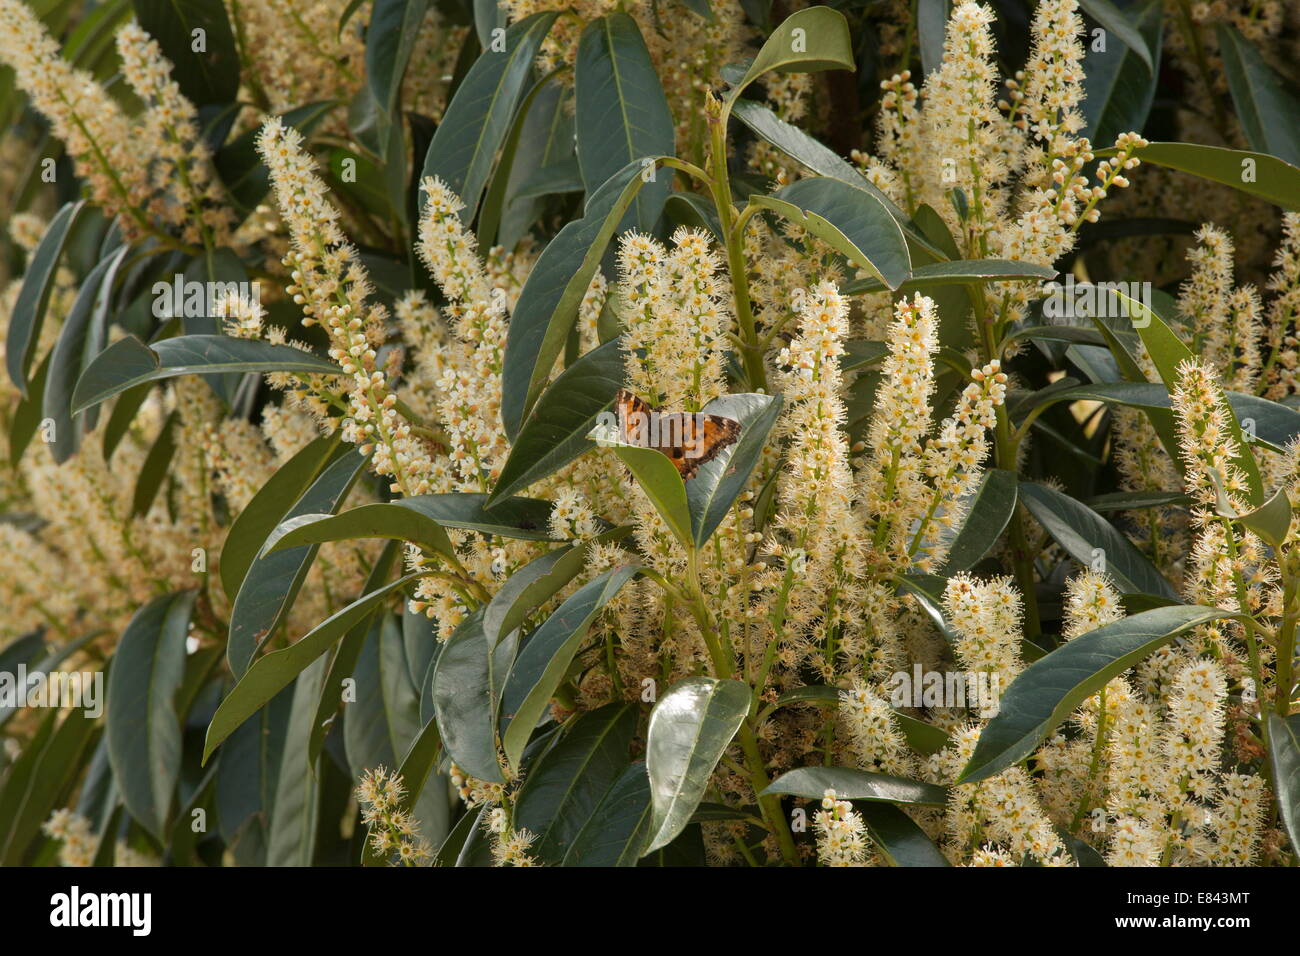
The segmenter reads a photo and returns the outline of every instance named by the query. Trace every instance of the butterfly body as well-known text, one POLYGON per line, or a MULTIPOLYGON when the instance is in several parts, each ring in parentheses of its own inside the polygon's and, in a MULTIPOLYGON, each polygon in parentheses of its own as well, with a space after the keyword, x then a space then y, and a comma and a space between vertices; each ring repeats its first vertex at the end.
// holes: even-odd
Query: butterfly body
POLYGON ((701 466, 737 440, 742 426, 734 419, 703 413, 663 413, 627 390, 620 390, 615 401, 620 437, 625 443, 658 450, 668 457, 685 481, 693 478, 701 466))

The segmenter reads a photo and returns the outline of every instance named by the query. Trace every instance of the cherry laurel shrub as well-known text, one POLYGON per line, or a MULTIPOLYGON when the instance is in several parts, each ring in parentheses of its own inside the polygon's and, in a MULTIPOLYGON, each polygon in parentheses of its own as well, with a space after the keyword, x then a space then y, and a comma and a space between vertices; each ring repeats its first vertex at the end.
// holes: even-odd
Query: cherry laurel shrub
POLYGON ((0 863, 84 865, 741 866, 1294 866, 1300 841, 1300 719, 1295 662, 1300 603, 1300 467, 1300 138, 1300 15, 1283 1, 956 0, 808 6, 783 0, 272 2, 268 0, 0 0, 3 387, 0 391, 0 863))

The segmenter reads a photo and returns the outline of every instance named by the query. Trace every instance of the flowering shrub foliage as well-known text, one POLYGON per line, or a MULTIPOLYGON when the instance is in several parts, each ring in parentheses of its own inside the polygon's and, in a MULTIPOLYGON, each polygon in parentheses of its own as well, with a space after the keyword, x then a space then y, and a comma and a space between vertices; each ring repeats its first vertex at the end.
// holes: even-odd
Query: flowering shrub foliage
POLYGON ((1300 392, 1300 101, 1290 86, 1300 22, 1281 0, 800 3, 737 0, 425 2, 421 0, 0 0, 0 194, 6 214, 0 501, 0 864, 728 865, 1294 865, 1300 840, 1300 708, 1296 702, 1300 392))

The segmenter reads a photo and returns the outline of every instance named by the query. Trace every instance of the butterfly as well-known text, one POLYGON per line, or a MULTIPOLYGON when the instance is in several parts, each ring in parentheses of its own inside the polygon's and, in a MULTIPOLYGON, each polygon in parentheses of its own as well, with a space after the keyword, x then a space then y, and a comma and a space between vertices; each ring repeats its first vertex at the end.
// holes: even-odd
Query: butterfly
POLYGON ((714 458, 725 448, 737 440, 742 427, 737 420, 717 415, 702 413, 663 413, 625 389, 620 389, 615 401, 620 439, 627 444, 656 448, 667 456, 685 481, 693 478, 702 465, 714 458))

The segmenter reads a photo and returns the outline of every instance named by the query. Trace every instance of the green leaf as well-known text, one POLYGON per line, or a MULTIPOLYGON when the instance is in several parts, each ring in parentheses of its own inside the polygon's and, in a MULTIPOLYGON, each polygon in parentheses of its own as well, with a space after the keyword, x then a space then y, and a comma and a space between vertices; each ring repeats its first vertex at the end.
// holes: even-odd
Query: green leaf
POLYGON ((1280 487, 1275 494, 1256 509, 1243 515, 1236 516, 1236 520, 1254 532, 1274 548, 1280 547, 1289 532, 1292 519, 1292 508, 1284 489, 1280 487))
POLYGON ((167 416, 139 471, 133 493, 131 513, 132 518, 147 514, 168 473, 176 449, 175 430, 180 414, 174 409, 167 416))
POLYGON ((86 277, 64 322, 50 356, 50 363, 42 400, 42 415, 53 422, 55 441, 49 443, 55 462, 63 463, 75 453, 83 433, 93 429, 98 416, 95 410, 74 418, 71 412, 71 395, 76 379, 97 353, 102 350, 107 330, 108 313, 113 297, 114 282, 119 268, 131 247, 123 246, 100 261, 86 277))
POLYGON ((1118 9, 1108 0, 1079 0, 1079 7, 1108 31, 1120 39, 1122 43, 1140 59, 1148 71, 1154 73, 1155 65, 1146 41, 1143 36, 1125 13, 1118 9))
MULTIPOLYGON (((310 762, 314 767, 343 702, 344 681, 352 677, 371 630, 372 618, 363 618, 346 633, 331 656, 329 666, 323 682, 308 744, 310 762)), ((368 593, 384 585, 397 563, 401 550, 399 542, 391 541, 386 544, 367 575, 361 592, 368 593)), ((408 676, 411 686, 415 688, 415 679, 408 676)), ((417 698, 416 724, 419 719, 417 698)), ((404 618, 409 611, 404 609, 404 618)))
POLYGON ((783 73, 796 72, 811 73, 834 69, 855 70, 851 39, 847 21, 841 12, 824 6, 813 6, 793 13, 774 29, 740 80, 728 91, 726 104, 729 108, 747 87, 764 74, 773 71, 783 73))
MULTIPOLYGON (((265 644, 285 621, 304 582, 317 552, 317 546, 311 545, 257 557, 251 564, 235 597, 231 608, 227 655, 229 667, 236 678, 242 678, 260 646, 265 644)), ((304 513, 332 512, 341 506, 365 466, 366 460, 355 449, 349 448, 347 453, 334 460, 288 511, 289 519, 304 513)))
POLYGON ((891 866, 904 867, 946 867, 951 865, 921 828, 899 808, 888 803, 872 802, 863 802, 854 807, 862 817, 875 848, 891 866))
POLYGON ((261 554, 265 555, 298 546, 361 538, 382 538, 412 542, 449 558, 455 557, 451 542, 442 526, 408 503, 411 499, 400 499, 392 502, 363 505, 336 515, 306 513, 287 518, 277 526, 264 543, 261 554))
POLYGON ((612 422, 602 420, 589 436, 601 446, 612 447, 619 458, 627 467, 679 542, 685 547, 692 547, 692 521, 685 484, 680 473, 667 455, 657 448, 637 446, 623 442, 612 422))
POLYGON ((944 749, 950 742, 949 735, 941 728, 895 710, 892 716, 895 723, 900 729, 911 748, 920 754, 932 755, 944 749))
POLYGON ((256 814, 264 826, 269 820, 274 804, 295 689, 291 685, 279 693, 250 720, 241 725, 224 744, 218 767, 215 798, 218 812, 219 832, 227 843, 234 844, 240 829, 256 814))
POLYGON ((1235 615, 1216 608, 1180 605, 1157 608, 1128 617, 1074 638, 1032 664, 1017 676, 1001 697, 999 712, 983 730, 973 755, 956 783, 965 784, 987 779, 1029 757, 1041 742, 1081 704, 1108 682, 1184 632, 1197 626, 1235 615))
POLYGON ((751 698, 750 688, 741 681, 694 677, 678 682, 659 699, 650 715, 646 744, 646 763, 651 787, 652 813, 649 842, 642 852, 644 856, 669 844, 688 824, 707 787, 714 769, 748 714, 751 698))
POLYGON ((902 230, 879 199, 867 191, 834 179, 818 177, 800 180, 779 190, 772 196, 752 195, 749 202, 775 212, 821 239, 860 268, 866 268, 890 290, 895 290, 910 276, 912 265, 902 230))
MULTIPOLYGON (((103 636, 104 632, 92 629, 80 636, 49 650, 39 662, 32 662, 35 653, 46 649, 40 632, 13 641, 0 652, 0 673, 14 673, 19 663, 26 665, 26 671, 29 679, 35 679, 38 674, 48 676, 58 665, 92 641, 103 636), (26 656, 29 651, 31 656, 26 656)), ((16 699, 7 704, 0 705, 0 729, 26 705, 16 699)))
POLYGON ((1019 500, 1055 541, 1080 565, 1090 568, 1100 557, 1104 570, 1122 592, 1154 595, 1173 601, 1180 601, 1178 593, 1153 564, 1119 531, 1085 505, 1062 493, 1044 485, 1021 481, 1019 488, 1019 500))
POLYGON ((605 606, 640 570, 639 564, 627 564, 610 569, 581 587, 558 607, 530 636, 520 652, 505 684, 502 696, 502 716, 510 721, 502 737, 502 749, 510 766, 518 769, 526 745, 573 661, 584 643, 591 626, 605 606))
POLYGON ((30 257, 18 294, 11 311, 5 345, 6 364, 9 376, 24 398, 28 396, 28 374, 40 336, 57 268, 69 235, 86 207, 84 200, 64 205, 53 218, 30 257))
POLYGON ((623 355, 620 342, 614 339, 579 357, 541 394, 513 443, 490 500, 495 501, 523 490, 558 470, 590 449, 587 437, 601 412, 611 407, 624 378, 623 355))
POLYGON ((949 0, 918 0, 915 9, 915 24, 922 65, 922 75, 927 76, 941 65, 946 34, 946 27, 951 15, 951 5, 949 0))
MULTIPOLYGON (((743 122, 754 133, 817 174, 840 181, 870 193, 878 200, 903 231, 911 247, 923 250, 931 259, 958 258, 946 254, 936 248, 926 236, 913 225, 908 216, 884 193, 866 179, 856 168, 820 142, 797 127, 780 119, 769 108, 751 100, 739 99, 732 105, 732 115, 743 122)), ((679 193, 674 196, 687 196, 692 195, 679 193)))
POLYGON ((1300 852, 1300 807, 1300 714, 1293 714, 1284 718, 1270 711, 1266 716, 1269 732, 1270 753, 1273 775, 1273 784, 1278 806, 1278 812, 1291 843, 1293 853, 1300 852))
MULTIPOLYGON (((1225 185, 1265 200, 1287 210, 1300 210, 1300 168, 1268 154, 1178 142, 1154 142, 1136 150, 1135 154, 1141 161, 1174 169, 1225 185)), ((1106 158, 1115 155, 1115 149, 1096 150, 1096 158, 1106 158)))
POLYGON ((943 569, 946 574, 969 570, 995 546, 1014 513, 1018 497, 1018 484, 1015 474, 1004 469, 990 468, 986 472, 979 486, 965 505, 966 517, 949 547, 943 569))
POLYGON ((1168 506, 1185 507, 1192 503, 1191 497, 1180 491, 1137 491, 1108 493, 1093 497, 1086 502, 1087 506, 1099 513, 1115 511, 1138 510, 1147 508, 1168 506))
POLYGON ((549 11, 534 14, 512 25, 505 31, 505 50, 484 49, 453 96, 430 144, 424 160, 422 177, 439 177, 466 204, 460 215, 467 225, 473 220, 493 162, 507 135, 515 112, 529 84, 534 61, 557 13, 549 11))
POLYGON ((514 825, 537 835, 530 852, 543 864, 559 864, 608 791, 621 776, 628 763, 628 752, 637 721, 637 710, 633 705, 612 703, 577 718, 568 728, 564 736, 531 767, 519 792, 514 814, 514 825))
POLYGON ((373 98, 391 122, 393 113, 397 105, 405 72, 424 18, 429 6, 428 0, 375 0, 365 38, 365 73, 373 98))
POLYGON ((488 495, 475 493, 447 493, 416 496, 402 499, 398 504, 432 520, 443 527, 477 531, 488 536, 497 536, 525 540, 548 541, 556 540, 549 530, 550 502, 533 498, 515 497, 489 502, 488 495))
MULTIPOLYGON (((626 13, 616 12, 588 23, 580 36, 575 67, 575 90, 577 155, 586 191, 592 193, 624 167, 645 157, 654 172, 651 157, 674 155, 675 148, 673 120, 655 68, 635 20, 626 13)), ((646 185, 636 197, 633 221, 644 231, 652 231, 671 186, 671 175, 665 175, 646 185)))
MULTIPOLYGON (((218 707, 208 728, 203 757, 204 764, 215 749, 238 727, 292 681, 357 623, 366 618, 382 601, 421 576, 417 571, 365 595, 334 614, 292 645, 265 655, 256 660, 218 707)), ((315 714, 316 698, 312 699, 312 713, 315 714)))
POLYGON ((648 834, 651 815, 650 786, 645 764, 639 761, 627 767, 596 806, 587 822, 573 839, 562 862, 563 866, 586 867, 635 867, 648 834))
MULTIPOLYGON (((496 743, 496 705, 493 672, 494 655, 482 627, 482 608, 470 613, 444 644, 434 666, 432 690, 434 711, 444 746, 449 756, 464 772, 481 780, 505 783, 498 761, 496 743)), ((504 641, 498 647, 503 647, 512 642, 504 641)))
POLYGON ((538 397, 573 328, 581 304, 608 245, 642 183, 642 161, 637 160, 628 164, 588 197, 583 217, 565 225, 543 250, 525 282, 511 316, 502 379, 502 419, 507 435, 513 440, 538 397))
MULTIPOLYGON (((1053 268, 1022 261, 991 259, 979 259, 929 263, 914 267, 910 274, 895 291, 902 293, 927 290, 952 284, 979 285, 987 282, 1006 281, 1047 281, 1059 274, 1053 268)), ((876 279, 856 279, 847 283, 840 291, 847 295, 882 292, 885 287, 876 279)))
POLYGON ((293 681, 293 690, 269 828, 266 865, 275 867, 288 866, 310 866, 314 859, 321 806, 321 778, 310 766, 308 742, 326 665, 325 658, 319 658, 300 672, 293 681))
POLYGON ((1300 134, 1294 120, 1300 113, 1300 101, 1254 47, 1233 27, 1224 22, 1216 26, 1219 49, 1236 113, 1249 144, 1257 151, 1275 156, 1295 166, 1300 164, 1300 134))
POLYGON ((278 345, 256 340, 238 339, 223 335, 187 335, 159 341, 148 347, 134 336, 126 336, 100 353, 82 374, 73 393, 72 410, 74 415, 138 384, 189 374, 209 375, 232 372, 285 372, 305 374, 342 375, 341 369, 332 362, 288 345, 278 345))
POLYGON ((782 397, 752 393, 739 393, 722 396, 710 402, 702 409, 702 413, 722 416, 740 422, 741 430, 737 440, 703 465, 685 486, 691 523, 692 539, 696 547, 702 547, 723 520, 737 497, 743 490, 759 460, 768 435, 779 417, 782 405, 782 397))
POLYGON ((236 98, 240 84, 240 61, 232 29, 222 0, 132 0, 137 20, 146 33, 158 42, 163 54, 173 65, 172 76, 185 96, 196 106, 232 103, 236 98), (195 50, 195 30, 202 30, 205 50, 201 52, 195 50))
POLYGON ((616 540, 630 532, 630 528, 622 527, 603 534, 589 542, 576 543, 571 547, 556 549, 537 558, 513 573, 502 585, 485 608, 483 625, 491 647, 496 645, 500 639, 520 627, 530 612, 551 598, 583 571, 591 547, 594 543, 616 540))
MULTIPOLYGON (((39 838, 42 825, 83 771, 86 754, 92 749, 98 734, 97 719, 88 716, 84 708, 73 708, 44 743, 39 737, 31 741, 10 772, 0 796, 0 864, 11 867, 22 865, 33 842, 39 838)), ((52 725, 57 712, 51 711, 47 719, 52 725)))
POLYGON ((296 502, 329 465, 348 450, 342 443, 338 432, 331 435, 318 437, 302 448, 273 474, 239 514, 230 527, 221 550, 220 571, 222 586, 228 598, 232 601, 266 538, 285 515, 291 502, 296 502))
POLYGON ((1143 52, 1126 45, 1121 51, 1109 43, 1104 51, 1088 46, 1083 65, 1085 97, 1080 107, 1086 123, 1084 132, 1092 143, 1111 143, 1123 132, 1143 130, 1149 115, 1157 86, 1159 58, 1163 36, 1163 10, 1160 0, 1147 0, 1134 9, 1133 21, 1143 40, 1149 58, 1144 63, 1143 52))
POLYGON ((106 722, 109 757, 118 789, 131 815, 157 838, 165 831, 180 770, 181 752, 181 726, 172 699, 184 676, 188 630, 197 592, 190 590, 157 597, 135 613, 119 641, 107 682, 108 709, 106 722))
POLYGON ((877 801, 918 805, 941 806, 947 802, 947 791, 942 786, 846 767, 804 767, 787 772, 769 785, 762 795, 792 795, 821 801, 826 790, 834 790, 838 799, 877 801))

